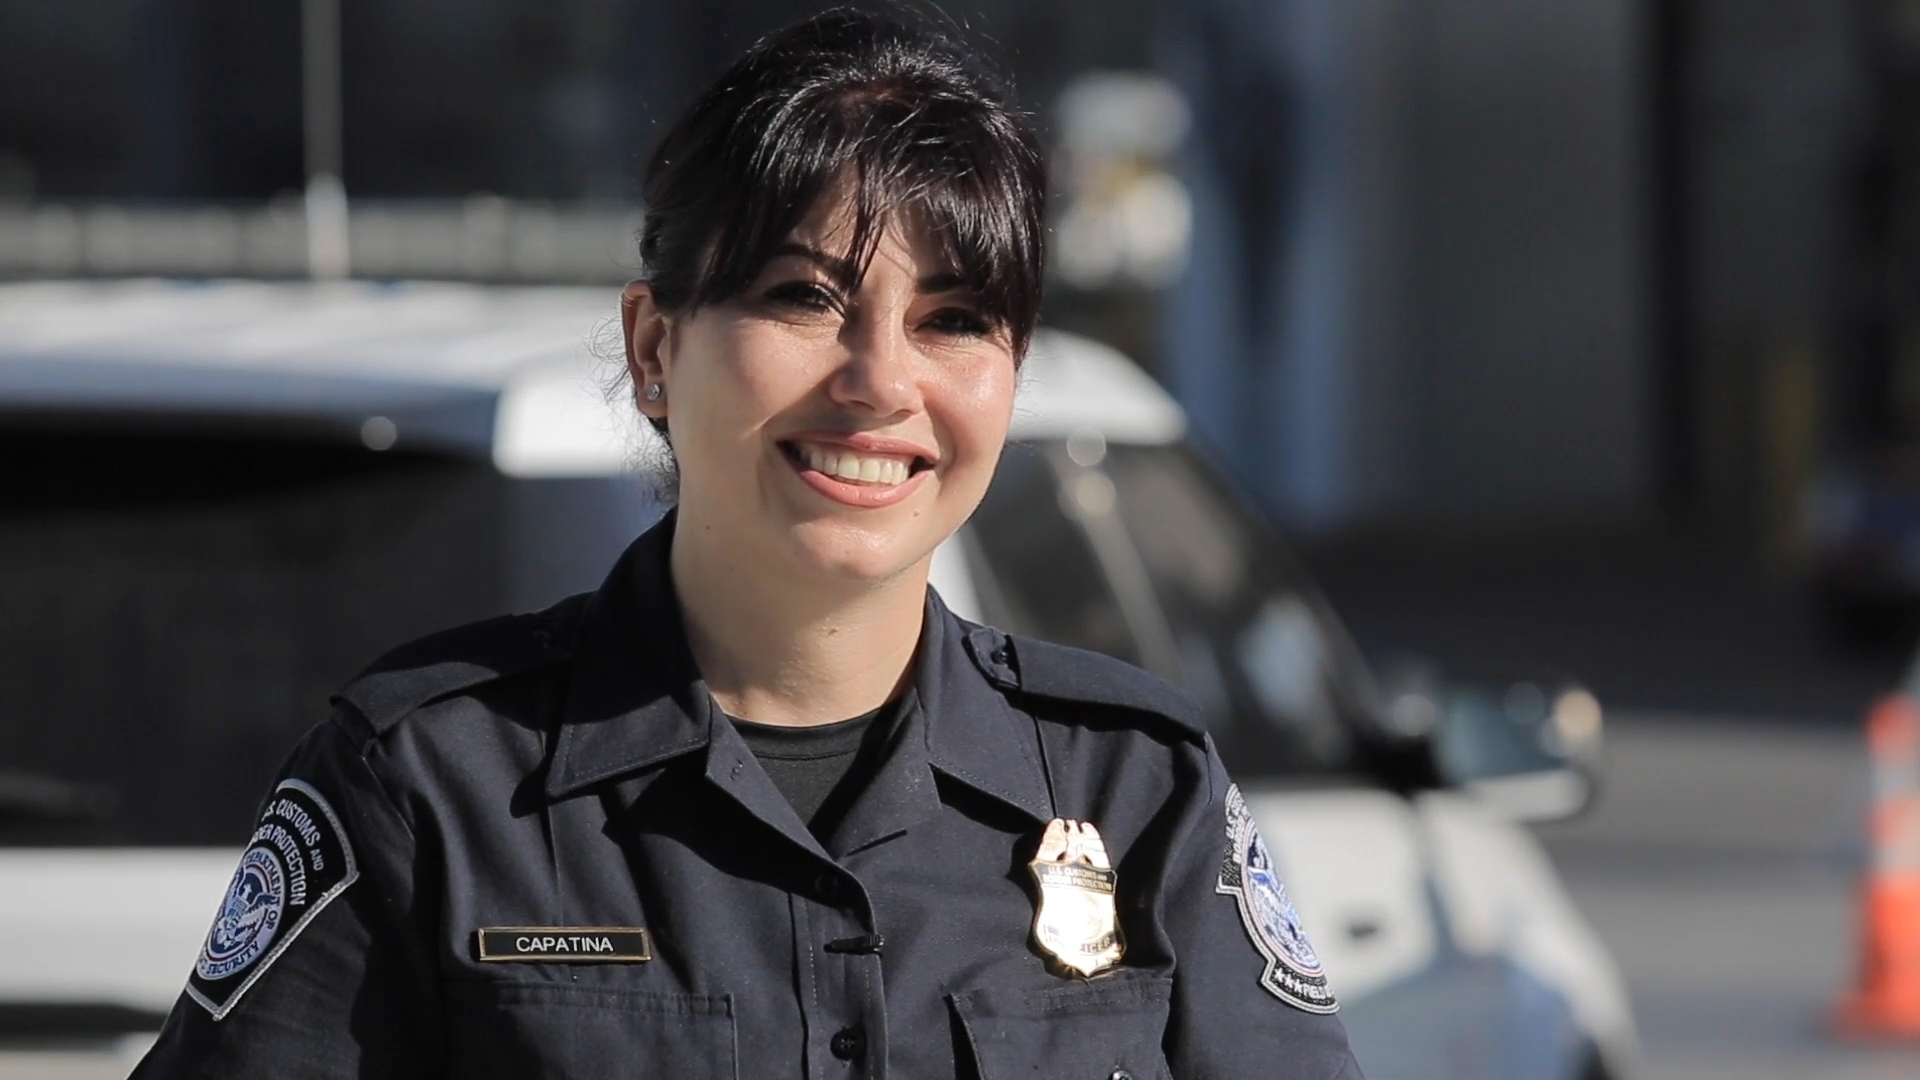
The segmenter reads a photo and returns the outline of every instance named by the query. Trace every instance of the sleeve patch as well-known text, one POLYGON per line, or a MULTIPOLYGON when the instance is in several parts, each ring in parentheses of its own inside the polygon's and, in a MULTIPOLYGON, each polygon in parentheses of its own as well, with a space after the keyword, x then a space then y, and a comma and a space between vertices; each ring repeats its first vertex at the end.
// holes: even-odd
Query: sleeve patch
POLYGON ((1272 859, 1237 785, 1229 785, 1226 795, 1226 821, 1229 849, 1220 871, 1217 892, 1235 897, 1248 935, 1267 962, 1259 983, 1283 1002, 1310 1013, 1329 1014, 1338 1011, 1338 1004, 1328 985, 1322 964, 1309 942, 1272 859))
POLYGON ((239 863, 188 982, 187 993, 217 1020, 223 1019, 326 904, 358 879, 353 851, 338 817, 317 790, 300 780, 287 779, 276 788, 239 863))

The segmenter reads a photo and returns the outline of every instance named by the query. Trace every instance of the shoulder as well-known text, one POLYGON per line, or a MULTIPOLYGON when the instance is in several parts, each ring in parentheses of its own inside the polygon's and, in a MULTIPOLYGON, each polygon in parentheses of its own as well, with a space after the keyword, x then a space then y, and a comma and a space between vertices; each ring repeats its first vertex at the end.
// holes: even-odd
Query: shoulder
POLYGON ((572 629, 587 595, 572 596, 541 612, 501 616, 459 626, 411 641, 382 655, 332 695, 335 706, 348 706, 375 736, 386 733, 416 711, 437 701, 543 667, 565 663, 572 655, 572 629))
POLYGON ((965 641, 969 653, 988 679, 1011 696, 1024 698, 1042 706, 1048 718, 1070 723, 1098 718, 1128 726, 1163 730, 1196 745, 1205 741, 1204 727, 1198 704, 1186 691, 1138 667, 1103 654, 1006 633, 993 628, 967 623, 965 641))

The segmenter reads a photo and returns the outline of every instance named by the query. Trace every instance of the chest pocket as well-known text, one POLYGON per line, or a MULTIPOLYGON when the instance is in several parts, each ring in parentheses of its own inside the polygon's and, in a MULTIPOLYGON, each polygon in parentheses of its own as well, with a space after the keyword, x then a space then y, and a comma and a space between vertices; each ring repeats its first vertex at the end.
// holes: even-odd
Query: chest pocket
POLYGON ((656 1078, 732 1080, 736 1076, 734 1021, 730 996, 677 994, 531 982, 527 983, 461 983, 448 986, 449 1075, 469 1080, 499 1077, 517 1080, 652 1080, 656 1078))
POLYGON ((1168 1017, 1172 978, 1143 972, 1123 971, 1094 981, 1034 989, 982 988, 949 995, 950 1004, 965 1029, 982 1080, 1043 1076, 1053 1080, 1161 1080, 1169 1075, 1161 1044, 1168 1017))

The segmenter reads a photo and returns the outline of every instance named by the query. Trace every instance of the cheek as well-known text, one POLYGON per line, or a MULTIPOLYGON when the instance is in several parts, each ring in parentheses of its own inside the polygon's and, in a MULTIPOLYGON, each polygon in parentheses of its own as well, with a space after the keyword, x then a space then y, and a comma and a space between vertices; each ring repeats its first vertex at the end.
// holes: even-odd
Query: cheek
POLYGON ((741 319, 715 327, 700 340, 698 351, 689 349, 687 369, 681 377, 692 384, 695 409, 714 436, 729 442, 743 440, 769 419, 807 393, 810 376, 808 350, 780 327, 741 319))
POLYGON ((949 428, 957 450, 969 458, 985 458, 988 465, 997 460, 1007 435, 1011 418, 1016 379, 1011 363, 1002 358, 996 363, 983 364, 963 378, 956 379, 946 395, 949 428))

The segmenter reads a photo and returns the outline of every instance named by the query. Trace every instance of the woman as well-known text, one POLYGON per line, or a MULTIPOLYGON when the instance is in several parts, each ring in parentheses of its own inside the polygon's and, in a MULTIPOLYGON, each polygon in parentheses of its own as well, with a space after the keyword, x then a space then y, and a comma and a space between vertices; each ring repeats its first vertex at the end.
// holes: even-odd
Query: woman
POLYGON ((833 11, 760 42, 676 123, 649 164, 641 247, 646 277, 625 289, 622 316, 635 405, 669 439, 678 469, 678 510, 634 543, 597 593, 429 638, 392 653, 337 694, 334 714, 298 747, 273 791, 183 996, 137 1076, 654 1077, 1357 1076, 1327 986, 1251 822, 1182 694, 1125 664, 963 623, 926 587, 930 556, 982 499, 1007 436, 1018 369, 1039 305, 1044 174, 1033 136, 951 44, 860 14, 833 11))

